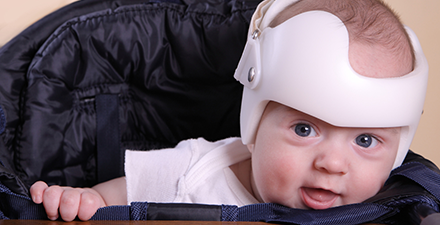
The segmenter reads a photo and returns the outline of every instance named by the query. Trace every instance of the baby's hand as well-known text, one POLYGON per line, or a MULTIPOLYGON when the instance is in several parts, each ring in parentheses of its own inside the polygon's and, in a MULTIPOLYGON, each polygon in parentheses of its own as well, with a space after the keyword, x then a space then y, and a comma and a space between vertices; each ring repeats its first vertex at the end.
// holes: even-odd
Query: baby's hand
POLYGON ((38 181, 31 186, 30 191, 33 201, 38 204, 43 203, 46 212, 49 219, 56 220, 60 215, 63 220, 68 221, 73 221, 77 215, 80 220, 89 220, 94 215, 98 208, 105 206, 105 203, 101 195, 96 191, 90 188, 83 188, 61 187, 56 185, 48 187, 48 185, 42 181, 38 181))

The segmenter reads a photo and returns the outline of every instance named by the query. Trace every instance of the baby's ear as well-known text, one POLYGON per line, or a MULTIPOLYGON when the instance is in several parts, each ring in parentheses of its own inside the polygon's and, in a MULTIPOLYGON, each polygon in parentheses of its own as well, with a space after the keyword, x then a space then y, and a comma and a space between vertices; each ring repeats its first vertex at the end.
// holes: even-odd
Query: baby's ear
POLYGON ((254 148, 254 144, 247 144, 247 147, 251 154, 252 153, 253 153, 254 148))

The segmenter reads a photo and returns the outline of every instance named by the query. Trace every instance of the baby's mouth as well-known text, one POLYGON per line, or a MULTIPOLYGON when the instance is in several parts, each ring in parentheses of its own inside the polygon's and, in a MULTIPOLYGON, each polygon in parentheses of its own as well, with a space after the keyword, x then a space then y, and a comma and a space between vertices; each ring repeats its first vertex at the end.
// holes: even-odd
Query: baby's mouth
POLYGON ((302 187, 301 190, 302 199, 307 206, 313 209, 326 209, 332 207, 332 206, 339 196, 339 195, 331 191, 319 188, 312 188, 302 187))

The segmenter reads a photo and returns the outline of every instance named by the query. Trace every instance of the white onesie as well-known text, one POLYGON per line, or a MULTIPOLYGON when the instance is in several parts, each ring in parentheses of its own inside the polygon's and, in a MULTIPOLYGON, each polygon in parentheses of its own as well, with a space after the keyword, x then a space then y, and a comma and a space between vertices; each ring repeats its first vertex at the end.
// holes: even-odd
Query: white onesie
POLYGON ((201 138, 181 141, 175 148, 149 151, 135 151, 127 150, 126 155, 125 168, 127 187, 127 199, 128 203, 135 202, 171 202, 180 203, 221 204, 242 206, 249 204, 259 203, 244 187, 229 167, 231 165, 250 158, 250 154, 246 146, 243 145, 240 138, 230 138, 214 142, 209 142, 201 138))

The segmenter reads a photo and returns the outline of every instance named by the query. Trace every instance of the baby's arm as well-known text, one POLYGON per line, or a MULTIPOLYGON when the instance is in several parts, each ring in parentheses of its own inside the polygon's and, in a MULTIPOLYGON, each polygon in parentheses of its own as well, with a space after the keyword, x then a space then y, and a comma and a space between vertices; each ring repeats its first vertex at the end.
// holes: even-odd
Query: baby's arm
POLYGON ((56 185, 48 187, 46 183, 39 181, 33 184, 30 191, 33 201, 38 204, 43 203, 44 206, 49 219, 56 220, 60 215, 63 220, 68 221, 73 221, 77 215, 80 220, 88 220, 94 215, 98 208, 113 205, 126 205, 126 188, 125 177, 121 177, 97 185, 91 188, 83 188, 61 187, 56 185))

